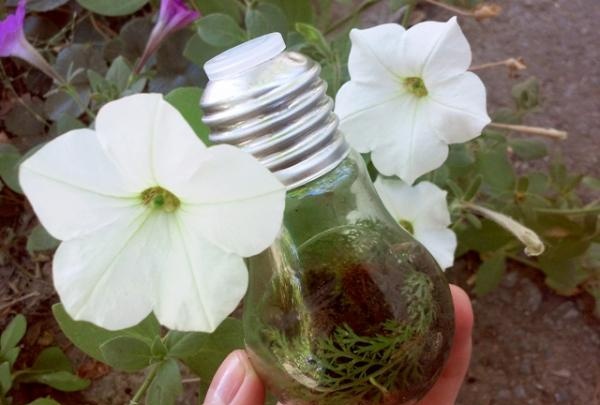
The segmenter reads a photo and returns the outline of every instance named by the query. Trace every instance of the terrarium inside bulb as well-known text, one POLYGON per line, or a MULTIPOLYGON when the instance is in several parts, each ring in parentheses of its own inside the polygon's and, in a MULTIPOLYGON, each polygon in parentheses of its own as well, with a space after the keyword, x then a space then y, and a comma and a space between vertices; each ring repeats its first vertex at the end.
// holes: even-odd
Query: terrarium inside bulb
POLYGON ((324 177, 288 193, 287 207, 281 237, 270 249, 249 261, 251 282, 244 309, 246 342, 253 361, 262 377, 283 402, 308 405, 403 404, 420 398, 431 388, 446 360, 453 334, 453 309, 448 285, 438 266, 426 250, 390 218, 375 194, 359 157, 352 155, 324 177))

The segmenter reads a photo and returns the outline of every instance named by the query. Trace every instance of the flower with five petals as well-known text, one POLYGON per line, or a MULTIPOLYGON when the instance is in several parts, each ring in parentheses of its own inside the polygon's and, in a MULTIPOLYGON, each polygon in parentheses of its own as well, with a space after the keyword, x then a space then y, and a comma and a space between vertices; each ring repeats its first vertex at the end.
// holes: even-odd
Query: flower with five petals
POLYGON ((398 179, 389 179, 378 177, 374 185, 387 210, 398 223, 424 245, 438 263, 442 269, 452 267, 454 260, 454 255, 457 245, 457 238, 454 232, 448 228, 451 221, 446 199, 447 192, 439 188, 434 184, 427 181, 422 181, 415 185, 411 186, 398 179))
POLYGON ((20 166, 20 182, 42 224, 53 236, 62 241, 55 254, 53 264, 54 284, 67 311, 74 319, 90 321, 111 331, 135 325, 152 312, 163 325, 176 330, 211 332, 237 306, 247 288, 247 272, 243 258, 259 253, 270 245, 280 230, 284 208, 285 188, 272 174, 251 156, 234 147, 226 145, 207 147, 201 142, 179 112, 158 94, 141 94, 123 98, 105 105, 98 113, 94 130, 77 128, 49 142, 20 166))
POLYGON ((474 73, 466 72, 471 62, 470 47, 454 17, 445 23, 437 22, 419 23, 407 30, 396 24, 386 24, 363 30, 353 29, 350 35, 352 42, 348 65, 351 80, 343 85, 337 94, 335 110, 341 120, 340 127, 351 146, 361 153, 371 152, 372 162, 379 172, 387 176, 396 175, 410 185, 420 176, 441 166, 448 156, 448 144, 465 142, 477 136, 490 121, 486 111, 486 93, 482 82, 474 73))

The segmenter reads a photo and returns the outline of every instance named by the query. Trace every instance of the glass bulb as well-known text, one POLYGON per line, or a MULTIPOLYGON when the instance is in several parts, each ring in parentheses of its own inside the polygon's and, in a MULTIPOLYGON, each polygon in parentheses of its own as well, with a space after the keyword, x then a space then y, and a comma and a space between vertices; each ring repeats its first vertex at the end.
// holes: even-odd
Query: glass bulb
MULTIPOLYGON (((283 225, 279 236, 270 248, 247 260, 250 282, 244 304, 243 317, 246 346, 252 362, 261 378, 283 403, 299 405, 365 405, 414 403, 432 387, 445 363, 454 332, 453 306, 448 283, 432 256, 390 216, 376 193, 361 156, 349 150, 337 128, 337 119, 333 113, 331 100, 325 95, 326 86, 319 76, 319 65, 298 53, 283 52, 242 71, 208 83, 201 102, 213 141, 235 144, 251 153, 277 175, 288 188, 283 225)), ((244 52, 255 45, 251 42, 244 45, 244 52)), ((235 48, 225 56, 235 55, 235 48)))

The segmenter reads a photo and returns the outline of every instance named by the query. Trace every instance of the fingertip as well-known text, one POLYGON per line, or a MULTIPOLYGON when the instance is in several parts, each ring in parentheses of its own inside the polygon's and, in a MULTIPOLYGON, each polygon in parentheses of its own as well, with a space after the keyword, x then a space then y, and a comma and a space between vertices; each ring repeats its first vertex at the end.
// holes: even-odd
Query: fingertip
POLYGON ((455 316, 455 344, 463 342, 471 337, 474 321, 474 315, 471 301, 468 295, 461 287, 451 284, 450 288, 453 300, 455 316))
POLYGON ((263 385, 253 368, 249 360, 246 352, 242 350, 236 350, 228 355, 219 368, 213 379, 207 393, 204 405, 263 405, 265 394, 263 385))

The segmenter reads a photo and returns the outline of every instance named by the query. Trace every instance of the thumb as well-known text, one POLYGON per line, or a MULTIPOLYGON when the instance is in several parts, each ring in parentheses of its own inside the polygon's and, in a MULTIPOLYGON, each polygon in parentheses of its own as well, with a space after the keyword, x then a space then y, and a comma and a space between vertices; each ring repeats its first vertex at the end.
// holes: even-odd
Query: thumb
POLYGON ((207 393, 204 405, 264 405, 265 391, 262 383, 252 367, 245 351, 238 350, 231 353, 223 362, 215 375, 207 393))

